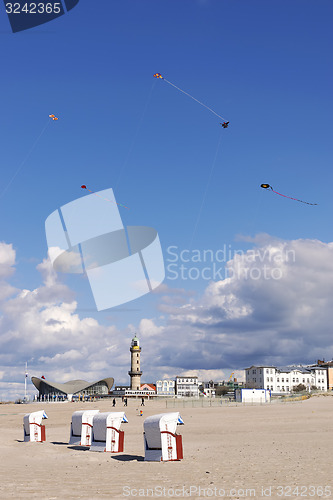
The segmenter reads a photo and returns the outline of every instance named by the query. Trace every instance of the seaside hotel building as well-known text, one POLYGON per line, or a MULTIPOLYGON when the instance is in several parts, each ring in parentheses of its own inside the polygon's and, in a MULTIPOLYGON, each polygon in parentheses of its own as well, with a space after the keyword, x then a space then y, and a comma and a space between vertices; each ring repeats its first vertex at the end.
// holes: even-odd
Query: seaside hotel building
POLYGON ((287 393, 291 391, 300 384, 303 384, 308 390, 312 387, 315 387, 320 390, 327 391, 327 370, 320 366, 299 367, 299 366, 284 367, 266 366, 253 366, 245 369, 246 377, 246 387, 251 388, 264 389, 268 389, 275 393, 287 393))

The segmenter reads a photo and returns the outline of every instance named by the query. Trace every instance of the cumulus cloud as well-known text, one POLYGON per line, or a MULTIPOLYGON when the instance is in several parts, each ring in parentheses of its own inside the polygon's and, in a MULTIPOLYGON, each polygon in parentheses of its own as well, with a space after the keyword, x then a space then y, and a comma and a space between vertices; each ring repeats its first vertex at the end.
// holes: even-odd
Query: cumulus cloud
POLYGON ((162 335, 168 338, 169 349, 161 354, 161 364, 172 364, 190 369, 244 368, 251 364, 261 363, 282 364, 298 362, 313 362, 322 357, 330 358, 333 354, 333 344, 331 334, 331 313, 333 305, 333 243, 326 243, 316 240, 283 241, 261 234, 253 249, 236 254, 226 263, 227 278, 209 283, 203 295, 198 299, 176 307, 166 301, 160 304, 160 309, 169 316, 162 335))
POLYGON ((13 248, 12 244, 7 244, 4 242, 0 242, 0 280, 8 277, 14 272, 14 268, 16 256, 16 252, 13 248))
MULTIPOLYGON (((29 375, 40 376, 44 374, 48 380, 64 382, 70 379, 77 378, 93 381, 106 376, 114 376, 119 363, 125 362, 121 355, 126 351, 128 364, 128 347, 131 334, 125 329, 118 329, 114 326, 102 326, 95 318, 88 317, 81 319, 77 311, 77 304, 74 293, 64 284, 60 282, 47 258, 36 267, 41 274, 43 284, 35 289, 15 289, 14 297, 8 292, 14 289, 5 280, 0 287, 0 297, 7 298, 1 302, 0 331, 0 370, 4 375, 0 386, 2 399, 22 396, 24 368, 25 362, 29 361, 29 375), (7 289, 7 295, 2 292, 7 289)), ((10 245, 3 244, 0 248, 2 266, 2 276, 10 277, 15 261, 15 253, 10 245)))
POLYGON ((16 288, 11 285, 5 281, 7 279, 14 273, 15 269, 14 267, 16 258, 16 253, 11 244, 7 244, 3 242, 0 242, 0 303, 16 293, 16 288))
POLYGON ((0 244, 0 255, 2 283, 0 329, 0 371, 4 373, 0 385, 1 394, 23 395, 24 365, 27 359, 32 370, 29 374, 39 376, 44 374, 48 380, 63 382, 74 379, 93 381, 106 376, 114 376, 117 383, 127 383, 130 358, 129 343, 136 331, 142 347, 143 382, 154 382, 162 377, 173 378, 177 375, 196 375, 203 380, 218 380, 227 378, 233 370, 238 379, 242 379, 242 369, 254 364, 271 364, 278 365, 313 362, 320 358, 330 359, 333 355, 333 344, 331 332, 331 320, 333 305, 333 243, 326 243, 316 240, 303 240, 283 241, 264 234, 252 241, 253 248, 245 252, 239 252, 226 263, 226 278, 209 282, 201 295, 190 290, 172 289, 165 283, 155 297, 159 300, 157 313, 145 314, 137 324, 120 328, 109 324, 105 325, 93 318, 79 316, 74 293, 60 281, 49 262, 45 260, 37 266, 42 278, 42 285, 32 290, 14 290, 9 282, 15 263, 15 251, 10 244, 0 244))

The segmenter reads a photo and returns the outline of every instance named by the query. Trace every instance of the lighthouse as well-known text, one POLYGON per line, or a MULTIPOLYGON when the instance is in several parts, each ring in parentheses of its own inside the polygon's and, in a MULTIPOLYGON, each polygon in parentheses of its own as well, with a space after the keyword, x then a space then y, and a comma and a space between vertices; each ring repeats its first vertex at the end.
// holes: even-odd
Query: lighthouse
POLYGON ((140 358, 141 348, 139 344, 139 340, 136 335, 135 335, 131 342, 130 353, 131 351, 131 369, 128 373, 131 379, 130 390, 135 391, 140 391, 141 379, 142 371, 140 371, 140 358))

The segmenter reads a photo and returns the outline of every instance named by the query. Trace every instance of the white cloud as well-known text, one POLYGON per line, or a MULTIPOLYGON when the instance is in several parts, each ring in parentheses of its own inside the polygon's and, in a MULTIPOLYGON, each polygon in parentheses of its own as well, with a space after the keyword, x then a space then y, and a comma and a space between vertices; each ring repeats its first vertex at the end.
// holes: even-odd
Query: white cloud
POLYGON ((256 246, 251 250, 234 256, 226 265, 229 275, 226 279, 209 283, 202 297, 180 307, 176 307, 166 301, 160 305, 160 309, 170 318, 164 328, 164 336, 169 339, 169 349, 161 355, 161 363, 167 365, 173 361, 175 365, 190 369, 241 368, 253 363, 271 363, 280 364, 296 362, 315 362, 317 358, 323 357, 330 358, 333 354, 333 343, 331 335, 331 313, 333 306, 333 243, 325 243, 315 240, 281 241, 265 235, 261 235, 256 246))
POLYGON ((14 271, 13 267, 15 264, 16 253, 13 248, 12 244, 7 244, 4 242, 0 242, 0 279, 6 278, 10 276, 14 271))
POLYGON ((158 339, 159 335, 163 333, 164 327, 162 326, 157 326, 152 319, 142 319, 139 324, 138 333, 139 337, 144 339, 147 338, 153 338, 155 342, 159 340, 158 339))
MULTIPOLYGON (((25 361, 29 362, 29 376, 39 376, 44 375, 47 379, 61 382, 76 378, 81 378, 91 381, 108 376, 114 376, 119 364, 126 363, 122 353, 126 352, 127 364, 129 357, 128 350, 130 338, 126 330, 119 330, 114 326, 104 326, 91 317, 81 319, 77 311, 77 304, 74 298, 74 293, 65 285, 60 282, 48 259, 44 259, 37 267, 42 276, 43 284, 34 290, 16 290, 16 295, 3 301, 1 305, 2 315, 0 319, 0 370, 4 373, 0 396, 3 400, 5 393, 15 399, 23 394, 24 369, 25 361), (112 348, 112 355, 108 348, 112 348)), ((3 262, 8 268, 15 263, 15 255, 11 250, 11 245, 3 245, 3 262)), ((5 282, 0 290, 11 289, 9 283, 5 282)), ((4 272, 3 276, 9 276, 10 272, 4 272)))
POLYGON ((267 363, 279 365, 297 362, 314 362, 320 358, 330 359, 333 355, 333 342, 331 332, 333 301, 333 244, 314 240, 283 241, 262 234, 254 242, 253 249, 233 257, 226 265, 230 275, 225 279, 209 283, 201 297, 183 289, 174 290, 165 285, 160 291, 159 311, 163 311, 163 316, 145 315, 136 326, 129 324, 121 329, 113 325, 103 325, 94 318, 80 318, 73 292, 60 281, 47 260, 38 265, 44 283, 33 290, 14 290, 8 281, 15 263, 15 252, 10 244, 0 244, 0 259, 2 263, 3 291, 1 308, 0 327, 0 369, 4 374, 0 384, 1 398, 5 393, 22 397, 25 361, 29 362, 29 375, 45 375, 47 379, 62 382, 77 378, 93 381, 106 376, 114 376, 117 383, 127 383, 130 358, 129 347, 132 336, 137 330, 142 350, 141 358, 144 382, 155 382, 158 378, 194 373, 203 380, 227 378, 233 370, 239 379, 243 368, 255 363, 267 363))
POLYGON ((199 382, 212 380, 215 381, 221 381, 226 379, 227 378, 225 372, 222 370, 207 370, 201 369, 203 370, 192 370, 182 371, 178 373, 179 376, 188 377, 194 377, 194 376, 198 377, 199 382))
POLYGON ((16 253, 11 244, 7 244, 3 242, 0 242, 0 303, 16 293, 17 289, 4 280, 8 278, 15 272, 14 264, 15 266, 16 253))

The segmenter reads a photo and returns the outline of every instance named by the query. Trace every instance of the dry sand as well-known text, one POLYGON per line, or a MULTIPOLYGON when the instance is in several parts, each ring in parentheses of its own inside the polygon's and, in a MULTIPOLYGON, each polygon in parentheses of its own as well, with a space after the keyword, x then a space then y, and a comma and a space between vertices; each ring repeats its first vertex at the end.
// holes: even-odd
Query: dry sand
MULTIPOLYGON (((143 419, 149 415, 176 410, 165 408, 165 401, 151 401, 146 404, 143 417, 138 416, 139 404, 129 399, 129 405, 125 410, 130 423, 121 426, 125 433, 125 452, 120 454, 94 453, 82 448, 68 446, 71 417, 72 413, 80 409, 97 408, 101 411, 112 411, 111 401, 88 403, 38 403, 26 405, 0 405, 0 470, 1 474, 0 499, 38 499, 173 498, 315 498, 333 498, 333 396, 319 396, 300 402, 254 406, 229 406, 201 408, 179 408, 185 424, 178 428, 183 437, 184 460, 177 462, 152 463, 143 461, 143 419), (44 409, 49 417, 46 421, 46 443, 23 443, 23 414, 44 409)), ((119 402, 115 410, 122 412, 123 408, 119 402)))

